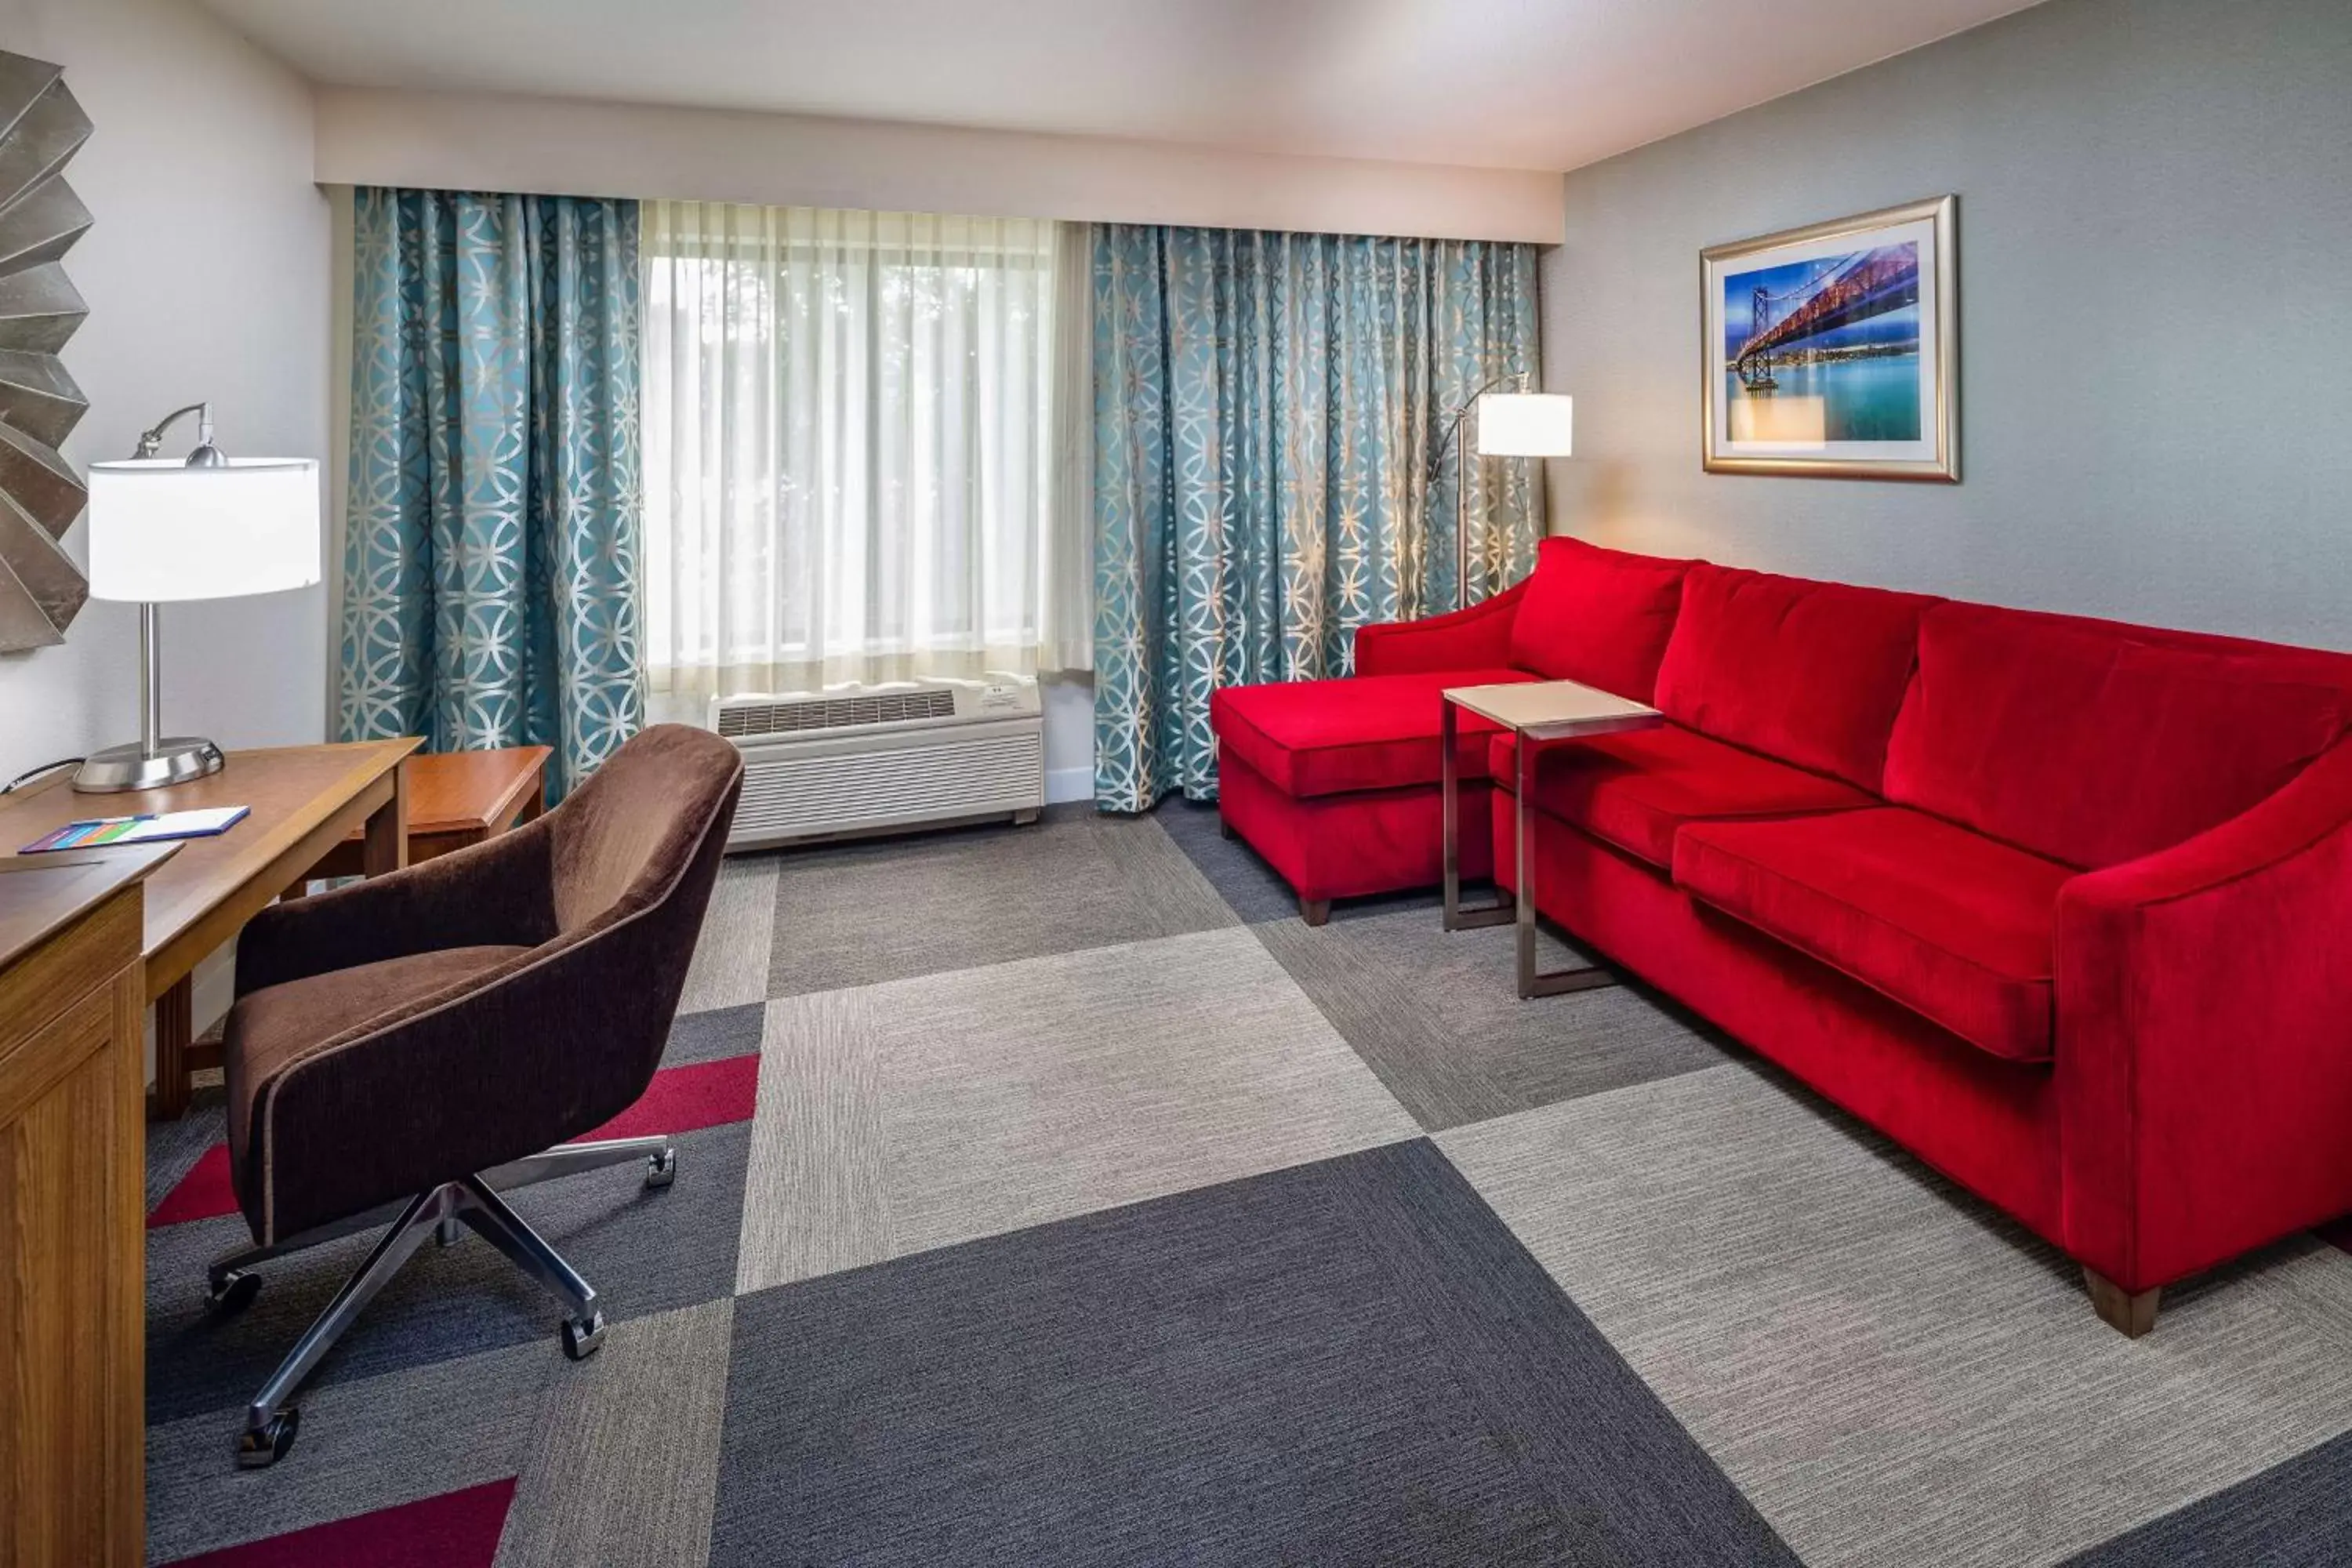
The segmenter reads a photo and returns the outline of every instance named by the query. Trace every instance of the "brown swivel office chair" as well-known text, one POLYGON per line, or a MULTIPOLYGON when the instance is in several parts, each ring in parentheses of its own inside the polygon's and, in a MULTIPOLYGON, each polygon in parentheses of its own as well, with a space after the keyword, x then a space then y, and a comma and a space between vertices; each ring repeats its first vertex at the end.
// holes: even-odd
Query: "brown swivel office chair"
POLYGON ((561 1145, 614 1117, 645 1092, 664 1051, 736 806, 743 769, 735 747, 706 731, 665 724, 639 733, 553 812, 503 836, 389 876, 268 909, 246 927, 237 944, 235 1003, 223 1036, 232 1182, 256 1245, 216 1259, 208 1271, 214 1301, 225 1311, 242 1309, 260 1288, 253 1264, 390 1220, 383 1237, 251 1402, 237 1459, 247 1468, 271 1465, 292 1446, 299 1415, 288 1398, 429 1233, 454 1241, 459 1223, 471 1227, 567 1304, 562 1343, 575 1361, 596 1350, 604 1326, 593 1289, 499 1196, 502 1189, 601 1166, 644 1160, 646 1187, 668 1185, 677 1157, 664 1136, 561 1145))

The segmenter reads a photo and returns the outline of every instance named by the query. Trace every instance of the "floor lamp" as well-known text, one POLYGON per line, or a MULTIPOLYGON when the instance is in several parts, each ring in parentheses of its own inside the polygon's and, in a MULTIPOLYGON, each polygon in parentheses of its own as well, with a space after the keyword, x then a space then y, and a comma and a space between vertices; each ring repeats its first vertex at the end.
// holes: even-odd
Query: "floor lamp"
MULTIPOLYGON (((1456 410, 1441 436, 1431 462, 1430 481, 1434 485, 1442 475, 1445 454, 1464 422, 1475 409, 1476 416, 1475 454, 1479 457, 1542 458, 1572 456, 1572 398, 1566 395, 1493 391, 1507 381, 1524 381, 1525 377, 1503 376, 1490 380, 1456 410)), ((1466 500, 1468 488, 1467 454, 1457 478, 1455 532, 1457 609, 1467 606, 1467 550, 1466 500)))

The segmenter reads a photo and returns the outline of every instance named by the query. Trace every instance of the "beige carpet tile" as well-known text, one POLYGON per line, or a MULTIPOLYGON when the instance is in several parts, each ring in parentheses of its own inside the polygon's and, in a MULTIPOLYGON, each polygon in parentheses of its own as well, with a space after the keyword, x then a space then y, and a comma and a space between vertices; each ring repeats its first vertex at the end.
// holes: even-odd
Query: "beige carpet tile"
POLYGON ((779 877, 779 858, 772 855, 732 856, 722 863, 678 1008, 682 1015, 764 1001, 766 997, 779 877))
POLYGON ((604 1348, 552 1385, 540 1436, 520 1473, 497 1559, 497 1568, 700 1568, 708 1557, 729 1373, 733 1302, 730 1298, 611 1326, 604 1348))
POLYGON ((1419 1128, 1246 929, 1229 929, 1009 963, 989 968, 894 982, 851 993, 782 999, 772 1005, 763 1057, 738 1284, 745 1291, 1413 1137, 1419 1128))
POLYGON ((2352 1426, 2352 1258, 2305 1239, 2171 1293, 2155 1333, 2128 1342, 2095 1319, 2073 1267, 2050 1248, 1803 1092, 1746 1065, 1727 1065, 1524 1112, 1438 1136, 1443 1150, 1799 1554, 1811 1565, 2049 1563, 2298 1455, 2352 1426))

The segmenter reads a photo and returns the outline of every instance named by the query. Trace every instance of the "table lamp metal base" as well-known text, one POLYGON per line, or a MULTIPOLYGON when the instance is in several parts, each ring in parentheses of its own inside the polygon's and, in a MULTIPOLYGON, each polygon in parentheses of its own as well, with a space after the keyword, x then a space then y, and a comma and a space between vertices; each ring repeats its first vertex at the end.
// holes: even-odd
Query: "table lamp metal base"
POLYGON ((151 748, 145 742, 130 742, 94 752, 84 761, 73 777, 72 789, 83 793, 115 793, 158 788, 187 783, 221 771, 226 762, 221 749, 209 740, 193 737, 166 737, 151 748))
POLYGON ((194 737, 164 737, 161 731, 162 651, 158 606, 150 601, 140 605, 139 635, 140 707, 142 724, 142 740, 104 749, 86 758, 71 780, 73 790, 83 793, 120 793, 164 787, 183 784, 220 772, 226 763, 223 752, 211 740, 194 737))

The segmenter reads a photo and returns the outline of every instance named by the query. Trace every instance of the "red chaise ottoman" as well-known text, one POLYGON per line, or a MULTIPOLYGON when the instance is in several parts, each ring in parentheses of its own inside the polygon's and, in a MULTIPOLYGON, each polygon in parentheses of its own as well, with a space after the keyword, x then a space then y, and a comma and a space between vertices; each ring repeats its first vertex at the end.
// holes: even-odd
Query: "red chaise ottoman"
MULTIPOLYGON (((1416 622, 1363 626, 1356 636, 1354 678, 1221 689, 1212 694, 1211 724, 1217 740, 1221 816, 1225 834, 1244 839, 1292 886, 1308 924, 1323 924, 1332 900, 1434 886, 1443 878, 1439 735, 1443 690, 1452 686, 1570 678, 1646 702, 1676 616, 1683 577, 1690 563, 1618 552, 1562 537, 1542 541, 1538 569, 1528 580, 1467 610, 1416 622)), ((1465 712, 1458 730, 1462 875, 1476 880, 1491 874, 1489 744, 1496 727, 1465 712)))

